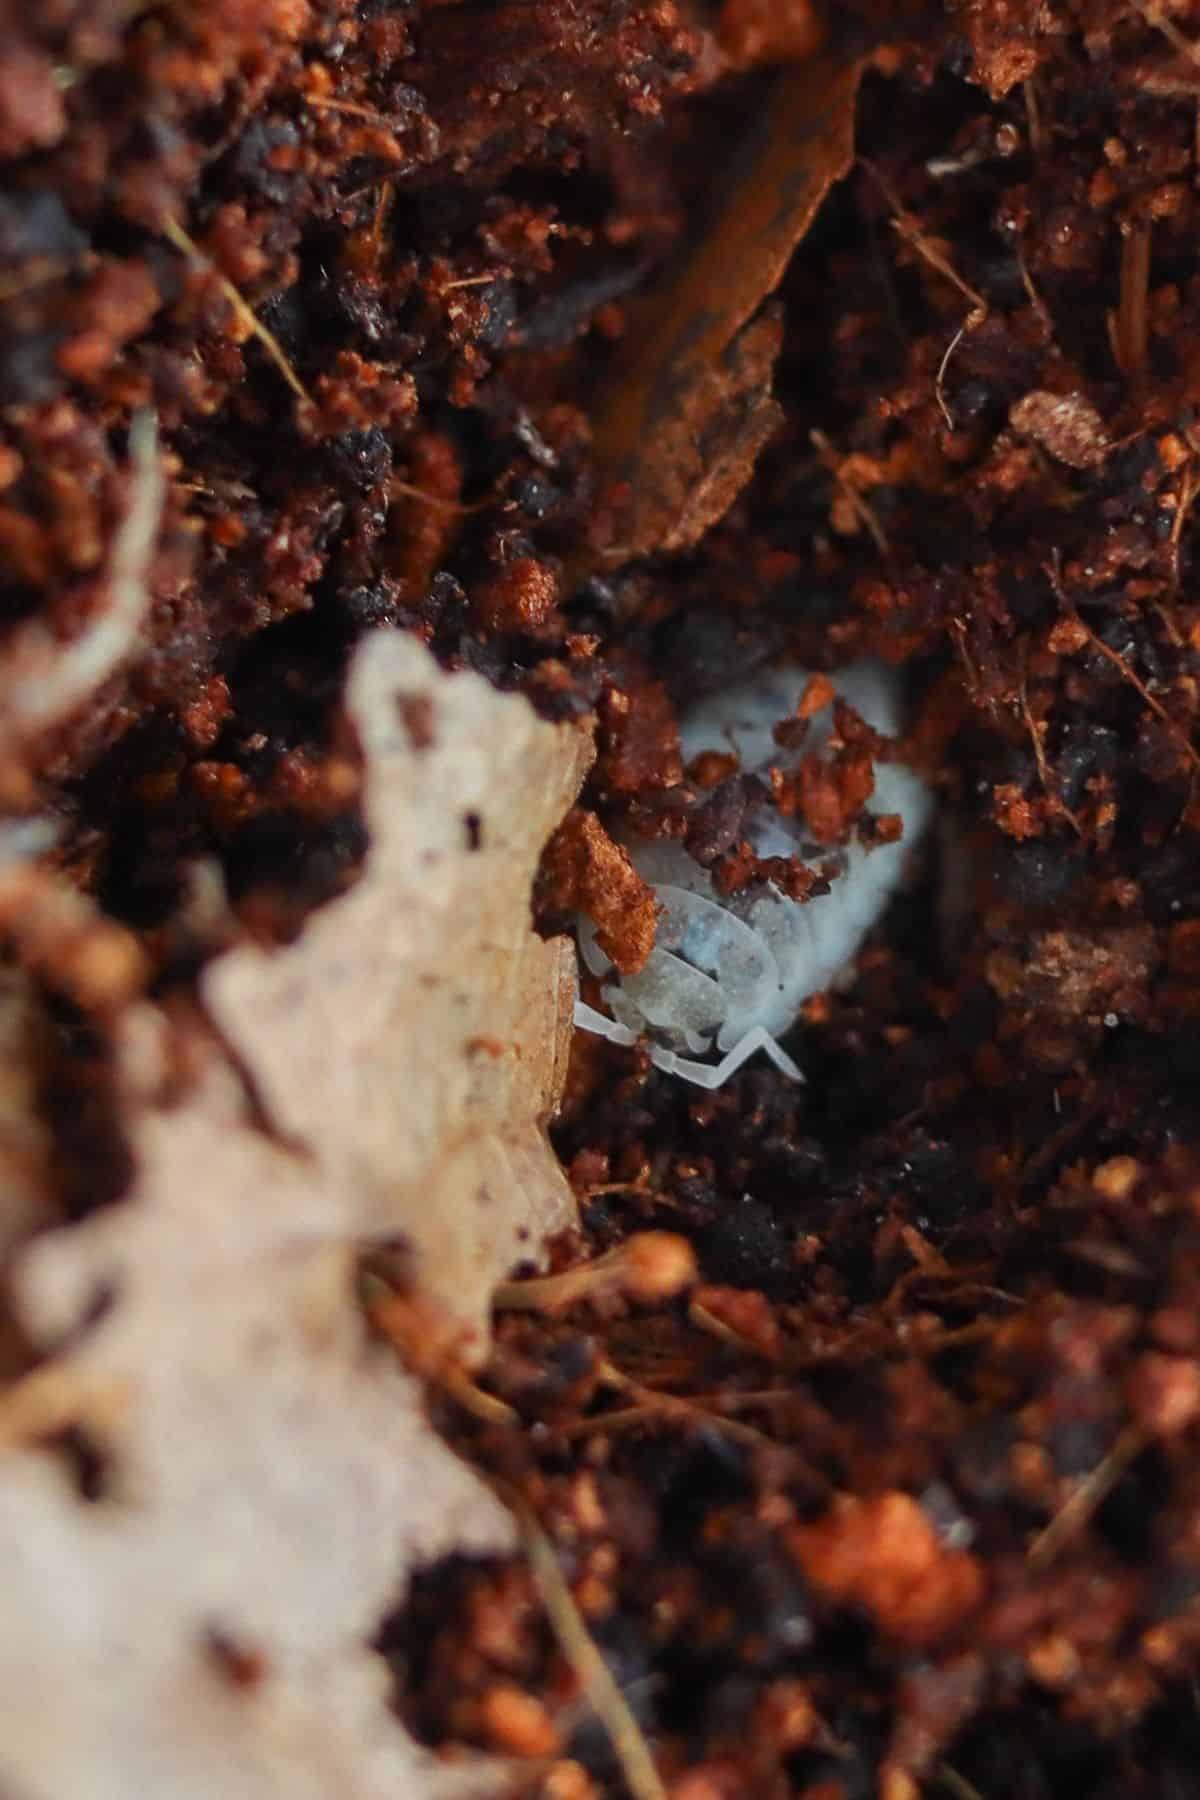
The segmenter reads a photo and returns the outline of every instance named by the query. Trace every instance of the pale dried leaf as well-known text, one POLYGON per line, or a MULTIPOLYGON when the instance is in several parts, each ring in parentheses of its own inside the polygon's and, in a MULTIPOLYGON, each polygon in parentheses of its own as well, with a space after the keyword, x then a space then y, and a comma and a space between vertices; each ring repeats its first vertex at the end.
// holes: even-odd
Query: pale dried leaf
POLYGON ((372 846, 361 882, 312 918, 299 944, 284 950, 241 949, 215 962, 204 981, 204 999, 222 1034, 254 1073, 259 1097, 279 1133, 315 1158, 331 1194, 344 1194, 355 1234, 405 1232, 417 1252, 422 1283, 481 1347, 490 1282, 570 1217, 570 1194, 543 1134, 560 1092, 575 956, 566 940, 543 941, 530 929, 529 894, 540 851, 577 792, 591 749, 577 727, 543 725, 524 702, 499 695, 472 673, 443 677, 414 639, 380 634, 362 649, 349 678, 348 706, 367 760, 366 812, 372 846))
MULTIPOLYGON (((90 1506, 75 1494, 66 1460, 12 1446, 0 1459, 0 1578, 6 1598, 0 1641, 0 1782, 5 1792, 36 1800, 123 1799, 135 1792, 186 1797, 441 1795, 437 1768, 389 1720, 384 1668, 368 1649, 370 1633, 413 1562, 456 1550, 499 1550, 509 1541, 508 1519, 428 1431, 415 1384, 384 1353, 365 1344, 350 1301, 350 1254, 333 1250, 223 1270, 186 1285, 182 1260, 158 1289, 123 1292, 68 1365, 77 1386, 74 1420, 111 1463, 111 1489, 90 1506), (213 1636, 262 1661, 262 1680, 248 1692, 231 1682, 211 1648, 213 1636)), ((176 1168, 175 1180, 195 1184, 195 1169, 176 1168)), ((252 1187, 226 1198, 252 1205, 252 1187)))
POLYGON ((124 1126, 136 1170, 128 1196, 73 1227, 44 1232, 14 1260, 11 1282, 27 1337, 50 1359, 0 1396, 0 1791, 19 1800, 122 1800, 139 1791, 180 1800, 438 1799, 499 1788, 494 1764, 444 1766, 409 1740, 389 1710, 387 1671, 369 1641, 415 1565, 453 1551, 501 1551, 512 1543, 509 1516, 427 1427, 418 1384, 365 1332, 353 1292, 356 1249, 365 1238, 408 1236, 429 1296, 440 1296, 461 1325, 483 1319, 493 1282, 567 1212, 567 1191, 542 1132, 557 1091, 573 987, 561 945, 544 944, 530 928, 529 889, 540 844, 573 797, 588 753, 581 733, 539 724, 524 701, 501 697, 472 675, 445 677, 415 644, 391 635, 367 643, 352 669, 348 707, 363 744, 371 850, 358 886, 317 913, 287 950, 231 950, 210 969, 205 996, 225 1041, 148 1003, 127 1009, 116 1027, 124 1126), (105 1477, 100 1499, 85 1502, 53 1436, 69 1423, 98 1451, 105 1477), (262 1671, 248 1686, 235 1682, 213 1643, 226 1643, 262 1671), (478 814, 484 847, 472 851, 464 814, 478 814))

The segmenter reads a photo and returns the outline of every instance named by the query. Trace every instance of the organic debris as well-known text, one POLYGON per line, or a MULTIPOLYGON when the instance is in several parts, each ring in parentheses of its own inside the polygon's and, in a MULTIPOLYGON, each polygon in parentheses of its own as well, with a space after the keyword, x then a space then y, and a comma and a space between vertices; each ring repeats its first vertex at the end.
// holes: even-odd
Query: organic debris
POLYGON ((0 1779, 39 1800, 169 1786, 173 1794, 438 1793, 461 1781, 558 1800, 665 1792, 673 1800, 1162 1799, 1196 1789, 1200 1660, 1200 592, 1200 289, 1196 23, 1181 4, 756 0, 215 1, 204 7, 10 7, 0 45, 1 907, 8 1283, 4 1330, 0 1779), (782 1028, 805 1084, 747 1065, 713 1093, 680 1085, 634 1046, 567 1036, 572 914, 589 914, 621 967, 637 968, 657 928, 636 856, 669 842, 735 904, 775 881, 809 914, 836 893, 839 856, 897 842, 898 818, 871 805, 889 758, 917 769, 939 813, 856 965, 782 1028), (784 661, 815 673, 808 697, 767 726, 781 756, 750 769, 732 744, 685 754, 679 728, 714 691, 763 682, 784 661), (839 670, 872 657, 893 669, 904 735, 887 745, 837 707, 830 754, 811 750, 839 670), (769 807, 804 825, 796 857, 761 855, 769 807))
MULTIPOLYGON (((540 1132, 560 1088, 574 986, 568 947, 530 931, 527 898, 538 848, 576 791, 588 751, 575 727, 547 725, 470 673, 446 677, 412 640, 376 633, 356 653, 348 683, 348 717, 361 751, 369 851, 358 884, 313 916, 287 948, 234 948, 207 965, 196 1011, 175 1012, 65 973, 80 962, 82 896, 64 884, 32 952, 28 921, 13 921, 19 948, 85 1011, 113 1010, 108 1131, 119 1135, 126 1180, 75 1225, 45 1216, 47 1146, 19 1060, 10 1065, 2 1137, 11 1282, 28 1366, 0 1396, 0 1556, 8 1598, 0 1651, 0 1771, 25 1794, 52 1796, 140 1784, 178 1794, 462 1794, 492 1790, 496 1771, 442 1771, 389 1721, 369 1636, 415 1564, 454 1551, 499 1552, 512 1541, 505 1513, 428 1429, 416 1380, 366 1334, 354 1295, 357 1246, 378 1239, 405 1249, 404 1281, 439 1328, 426 1354, 479 1356, 492 1283, 570 1217, 570 1196, 540 1132), (411 1026, 427 993, 449 994, 419 1034, 411 1026), (483 869, 487 907, 470 903, 483 869)), ((3 1018, 11 1052, 50 1021, 45 1008, 13 984, 3 1018)))

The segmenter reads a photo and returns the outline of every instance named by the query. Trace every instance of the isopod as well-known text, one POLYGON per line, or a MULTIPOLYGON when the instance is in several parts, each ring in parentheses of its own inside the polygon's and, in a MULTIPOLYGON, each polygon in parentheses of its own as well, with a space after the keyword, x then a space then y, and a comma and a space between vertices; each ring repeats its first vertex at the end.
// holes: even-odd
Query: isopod
MULTIPOLYGON (((628 1046, 644 1038, 656 1066, 705 1088, 718 1088, 759 1049, 789 1078, 802 1082, 804 1074, 777 1041, 792 1027, 805 1000, 826 989, 848 968, 867 934, 880 920, 933 813, 933 796, 927 783, 908 766, 883 761, 875 766, 874 809, 901 817, 902 838, 868 849, 854 839, 840 851, 828 891, 797 902, 770 884, 728 898, 716 891, 710 875, 677 841, 629 844, 631 857, 641 876, 654 887, 660 910, 655 948, 639 973, 621 977, 600 949, 590 920, 580 919, 577 936, 582 960, 604 983, 601 994, 608 1013, 578 1001, 575 1016, 578 1026, 628 1046)), ((790 765, 771 733, 777 722, 794 714, 811 673, 786 663, 704 700, 680 722, 685 760, 709 750, 736 750, 744 774, 790 765)), ((902 696, 898 674, 881 663, 863 661, 831 676, 835 689, 876 732, 894 737, 900 730, 902 696)), ((746 834, 758 857, 789 856, 807 850, 802 822, 765 803, 749 816, 746 834)), ((802 753, 820 749, 832 730, 832 705, 811 721, 802 753)))

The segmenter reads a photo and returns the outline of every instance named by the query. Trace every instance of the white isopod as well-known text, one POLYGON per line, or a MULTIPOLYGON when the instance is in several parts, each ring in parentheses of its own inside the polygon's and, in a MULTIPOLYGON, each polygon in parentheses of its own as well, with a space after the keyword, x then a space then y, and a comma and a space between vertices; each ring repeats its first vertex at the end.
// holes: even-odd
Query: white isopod
MULTIPOLYGON (((760 1048, 783 1073, 800 1082, 804 1076, 777 1041, 794 1022, 805 999, 825 989, 846 969, 901 881, 904 865, 930 820, 934 800, 926 782, 903 764, 876 763, 874 811, 900 815, 902 839, 867 850, 855 840, 839 853, 840 867, 827 893, 797 903, 772 885, 726 899, 716 891, 709 874, 676 841, 630 844, 631 858, 661 906, 655 947, 640 973, 621 977, 599 946, 592 923, 583 917, 578 924, 579 951, 589 970, 605 979, 601 994, 611 1017, 580 1001, 575 1010, 576 1025, 627 1046, 645 1038, 655 1065, 705 1088, 717 1088, 760 1048), (716 1061, 698 1060, 716 1050, 716 1061)), ((681 721, 681 740, 685 761, 709 750, 737 750, 745 774, 789 765, 789 756, 773 740, 772 727, 795 712, 811 673, 786 663, 704 700, 681 721)), ((894 737, 901 728, 901 689, 897 673, 879 662, 860 662, 831 677, 836 690, 875 731, 894 737)), ((803 825, 766 805, 751 815, 745 832, 757 856, 791 856, 803 847, 803 825)), ((832 707, 812 720, 800 754, 821 748, 832 728, 832 707)))

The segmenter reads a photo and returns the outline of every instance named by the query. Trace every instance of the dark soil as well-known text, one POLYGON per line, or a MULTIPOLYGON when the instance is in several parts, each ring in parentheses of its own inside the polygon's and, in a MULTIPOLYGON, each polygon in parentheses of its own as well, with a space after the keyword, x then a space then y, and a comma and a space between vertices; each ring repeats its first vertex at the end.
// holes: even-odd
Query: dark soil
MULTIPOLYGON (((64 869, 139 937, 157 991, 187 988, 206 949, 180 927, 186 864, 215 858, 247 930, 281 938, 357 871, 364 840, 336 724, 344 656, 367 627, 407 630, 556 718, 596 716, 599 757, 568 841, 673 834, 732 887, 754 879, 736 770, 681 768, 675 722, 688 700, 786 650, 822 670, 869 652, 906 670, 912 756, 939 788, 941 828, 845 991, 811 1004, 787 1042, 807 1085, 752 1065, 714 1095, 680 1085, 633 1052, 580 1038, 556 1139, 580 1198, 581 1232, 555 1252, 566 1269, 651 1229, 691 1240, 701 1285, 658 1305, 601 1297, 558 1314, 502 1312, 482 1387, 512 1410, 504 1424, 433 1398, 454 1445, 534 1507, 674 1800, 1177 1799, 1200 1789, 1200 955, 1200 614, 1193 501, 1200 490, 1200 23, 1188 6, 1021 0, 841 8, 828 30, 802 4, 652 0, 215 0, 201 8, 105 0, 0 8, 0 680, 15 680, 31 620, 65 642, 105 609, 109 547, 130 500, 130 423, 151 410, 171 462, 146 649, 79 712, 4 746, 0 795, 10 815, 54 814, 64 869)), ((424 1740, 524 1757, 527 1791, 558 1800, 624 1792, 613 1754, 519 1560, 433 1569, 381 1632, 403 1716, 424 1740)), ((64 1120, 62 1205, 86 1211, 82 1170, 102 1154, 105 1197, 123 1178, 105 1134, 101 1029, 68 990, 45 1105, 64 1120)), ((836 837, 857 828, 864 762, 850 717, 818 797, 836 837)), ((539 892, 540 924, 556 928, 587 886, 560 844, 539 892)))

